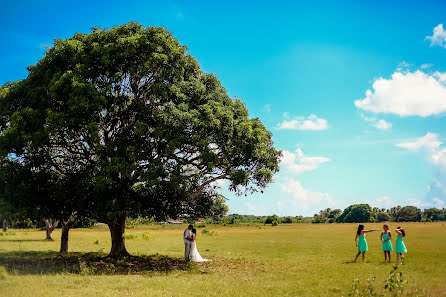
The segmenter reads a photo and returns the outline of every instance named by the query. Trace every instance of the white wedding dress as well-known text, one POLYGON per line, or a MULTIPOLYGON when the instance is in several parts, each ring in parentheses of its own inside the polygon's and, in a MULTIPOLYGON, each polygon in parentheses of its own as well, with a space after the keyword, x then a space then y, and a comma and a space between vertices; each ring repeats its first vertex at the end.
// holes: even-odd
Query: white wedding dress
POLYGON ((195 262, 204 262, 209 261, 211 260, 202 258, 197 249, 196 241, 194 241, 191 243, 190 260, 191 260, 195 262))

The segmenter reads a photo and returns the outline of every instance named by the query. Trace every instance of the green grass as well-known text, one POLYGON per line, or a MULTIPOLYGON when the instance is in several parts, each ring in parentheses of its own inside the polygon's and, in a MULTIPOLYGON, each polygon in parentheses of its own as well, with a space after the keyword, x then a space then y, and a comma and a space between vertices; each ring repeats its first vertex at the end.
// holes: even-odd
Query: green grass
MULTIPOLYGON (((182 260, 184 249, 181 226, 146 226, 127 229, 126 246, 132 257, 119 261, 102 258, 110 249, 109 230, 105 227, 86 229, 74 229, 70 231, 70 255, 58 256, 60 230, 56 230, 53 235, 54 241, 45 241, 44 231, 30 230, 14 230, 9 235, 0 236, 0 296, 45 296, 49 294, 59 296, 348 296, 355 278, 360 278, 360 286, 365 287, 367 279, 376 276, 376 290, 380 293, 393 265, 384 263, 379 240, 379 232, 367 234, 369 250, 366 255, 366 262, 352 263, 356 251, 354 244, 356 224, 323 224, 319 225, 293 224, 274 227, 253 225, 249 226, 205 226, 212 235, 201 234, 203 229, 198 229, 198 248, 203 257, 213 259, 211 263, 186 265, 182 260)), ((405 240, 408 251, 404 264, 399 267, 407 281, 404 296, 446 296, 446 223, 403 223, 407 233, 405 240)), ((366 228, 382 228, 381 224, 367 224, 366 228)), ((393 223, 390 227, 393 231, 398 224, 393 223)))

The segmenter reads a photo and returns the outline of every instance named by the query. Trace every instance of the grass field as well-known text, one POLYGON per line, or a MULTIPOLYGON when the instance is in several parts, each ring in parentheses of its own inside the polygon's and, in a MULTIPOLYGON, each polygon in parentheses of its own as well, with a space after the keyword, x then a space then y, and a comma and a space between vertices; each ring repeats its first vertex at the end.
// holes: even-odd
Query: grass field
MULTIPOLYGON (((0 272, 0 296, 221 296, 348 296, 355 278, 359 278, 361 287, 366 287, 368 277, 376 277, 376 291, 383 293, 384 282, 388 277, 393 265, 384 263, 379 238, 380 232, 366 234, 370 251, 366 254, 366 262, 352 263, 355 253, 354 238, 357 224, 293 224, 274 227, 261 225, 239 226, 206 226, 213 235, 202 235, 203 229, 198 229, 197 245, 202 256, 214 260, 210 263, 186 265, 181 260, 183 253, 182 233, 184 226, 142 226, 126 230, 127 236, 136 238, 126 240, 127 249, 134 257, 124 261, 110 261, 102 258, 110 247, 109 231, 105 226, 88 229, 74 229, 70 231, 70 255, 57 258, 60 230, 55 231, 53 237, 58 240, 50 242, 43 240, 45 231, 31 230, 14 230, 0 237, 0 266, 6 267, 7 272, 0 272)), ((404 264, 399 267, 407 281, 404 296, 446 296, 446 223, 403 223, 407 233, 405 240, 408 251, 404 264)), ((366 228, 382 228, 381 224, 367 224, 366 228)), ((397 225, 393 222, 390 227, 393 231, 397 225)), ((394 252, 392 262, 396 260, 394 252)))

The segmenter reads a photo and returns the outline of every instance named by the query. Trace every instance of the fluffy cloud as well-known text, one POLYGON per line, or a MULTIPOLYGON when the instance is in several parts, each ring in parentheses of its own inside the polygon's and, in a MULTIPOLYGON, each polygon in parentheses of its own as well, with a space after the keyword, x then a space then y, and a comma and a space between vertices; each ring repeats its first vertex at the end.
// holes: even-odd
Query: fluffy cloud
POLYGON ((381 196, 383 197, 375 198, 377 199, 367 201, 368 204, 373 207, 384 208, 388 209, 397 205, 392 199, 387 196, 381 196))
POLYGON ((441 73, 437 71, 432 75, 435 77, 441 82, 446 82, 446 73, 441 73))
POLYGON ((373 117, 368 117, 363 114, 361 114, 361 117, 366 121, 372 123, 375 128, 382 130, 389 130, 392 126, 392 124, 382 119, 379 120, 373 117))
POLYGON ((377 129, 384 130, 389 130, 392 126, 392 124, 382 119, 381 119, 377 121, 374 125, 377 129))
POLYGON ((379 120, 373 117, 368 117, 363 114, 361 114, 361 117, 367 122, 372 123, 373 126, 378 129, 387 131, 388 130, 391 128, 392 128, 392 124, 381 119, 382 120, 379 120))
POLYGON ((446 32, 443 27, 443 24, 438 24, 433 30, 433 35, 431 36, 427 36, 426 39, 429 40, 430 40, 430 46, 440 46, 446 48, 446 32))
POLYGON ((392 74, 391 79, 380 78, 375 81, 372 86, 373 90, 367 90, 365 99, 355 100, 355 107, 376 113, 391 113, 403 116, 420 116, 424 117, 439 114, 446 112, 446 87, 443 83, 440 73, 432 75, 427 74, 419 70, 412 72, 404 72, 398 71, 392 74))
POLYGON ((430 68, 434 65, 431 63, 427 63, 423 64, 419 67, 422 69, 425 69, 430 68))
POLYGON ((446 170, 446 148, 441 147, 442 143, 438 138, 438 135, 434 133, 428 132, 424 137, 419 138, 412 142, 400 143, 395 146, 407 149, 414 152, 422 151, 426 153, 431 163, 437 166, 442 170, 446 170))
POLYGON ((425 201, 414 198, 409 198, 408 201, 408 205, 415 206, 421 208, 432 208, 430 207, 442 208, 445 206, 445 202, 443 200, 436 198, 434 198, 430 201, 425 201))
POLYGON ((298 148, 295 153, 287 151, 286 150, 282 151, 283 155, 280 164, 282 166, 288 171, 292 173, 296 173, 299 174, 307 171, 311 171, 317 169, 320 164, 325 163, 330 161, 330 159, 325 157, 309 157, 305 156, 302 150, 298 148))
MULTIPOLYGON (((276 128, 280 130, 288 129, 295 130, 324 130, 328 128, 327 121, 324 119, 320 118, 313 114, 309 115, 311 116, 305 117, 300 117, 290 120, 283 120, 276 128)), ((289 117, 287 113, 285 117, 285 112, 284 114, 284 118, 289 117)))
POLYGON ((311 216, 315 213, 322 209, 329 207, 334 208, 336 204, 328 193, 314 192, 304 188, 300 182, 291 178, 287 178, 283 182, 279 184, 281 191, 286 194, 285 198, 275 204, 280 207, 289 211, 292 209, 297 209, 296 212, 301 213, 306 216, 311 216))

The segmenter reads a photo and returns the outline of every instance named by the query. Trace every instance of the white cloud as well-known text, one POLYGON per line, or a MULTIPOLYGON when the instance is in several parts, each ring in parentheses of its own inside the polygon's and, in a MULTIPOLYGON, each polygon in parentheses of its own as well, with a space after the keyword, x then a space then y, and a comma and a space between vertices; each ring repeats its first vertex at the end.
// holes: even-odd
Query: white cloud
POLYGON ((328 193, 313 192, 304 188, 300 182, 291 178, 287 178, 283 183, 279 184, 281 191, 288 195, 283 199, 278 202, 282 208, 286 208, 289 211, 296 208, 296 212, 301 213, 306 216, 311 216, 320 210, 328 207, 332 207, 336 206, 336 204, 328 193))
POLYGON ((376 113, 391 113, 403 116, 420 116, 424 117, 439 114, 446 112, 446 87, 438 77, 434 75, 429 75, 419 70, 412 72, 394 72, 391 79, 378 78, 372 85, 373 90, 366 90, 366 98, 354 101, 356 107, 358 108, 376 113))
POLYGON ((428 156, 430 162, 438 167, 443 170, 446 170, 446 148, 441 148, 442 142, 438 139, 438 135, 434 133, 428 132, 426 135, 412 142, 399 143, 396 146, 407 149, 411 151, 416 152, 423 150, 428 156))
POLYGON ((425 69, 433 67, 433 64, 431 63, 424 63, 426 64, 422 64, 420 67, 421 69, 425 69))
MULTIPOLYGON (((280 130, 288 129, 295 130, 312 130, 316 131, 320 130, 324 130, 328 128, 327 121, 324 119, 320 118, 313 114, 311 114, 311 115, 305 118, 306 117, 300 117, 290 120, 283 120, 276 128, 280 130)), ((288 116, 285 117, 285 114, 283 115, 286 119, 288 116)))
POLYGON ((427 36, 426 39, 429 40, 430 40, 430 46, 438 46, 446 48, 446 32, 443 27, 443 24, 438 24, 433 30, 433 35, 431 36, 427 36))
POLYGON ((388 209, 397 205, 394 201, 387 196, 383 196, 372 200, 370 200, 365 203, 367 203, 371 206, 373 207, 384 208, 388 209))
POLYGON ((285 150, 282 151, 283 155, 281 160, 280 165, 290 172, 299 174, 304 172, 311 171, 317 169, 319 165, 330 161, 330 159, 325 157, 309 157, 305 156, 302 150, 298 148, 295 153, 290 152, 285 150))
POLYGON ((377 129, 384 130, 389 130, 392 126, 392 124, 382 119, 381 119, 374 124, 374 125, 377 129))
POLYGON ((283 116, 286 120, 289 116, 289 113, 288 112, 284 112, 283 115, 283 116))
POLYGON ((433 205, 437 207, 438 208, 443 208, 445 204, 445 202, 444 201, 437 198, 435 198, 431 201, 433 201, 433 205))
POLYGON ((416 198, 409 198, 408 201, 408 205, 413 206, 415 206, 421 208, 429 208, 431 207, 442 208, 445 206, 445 202, 443 200, 436 198, 434 198, 430 201, 421 200, 416 198))
POLYGON ((431 151, 434 151, 438 149, 442 143, 442 142, 438 140, 438 135, 434 133, 429 132, 424 136, 420 138, 419 138, 412 142, 400 143, 395 146, 401 147, 413 151, 417 151, 421 149, 422 148, 426 148, 431 151))
POLYGON ((399 63, 396 69, 396 70, 400 72, 408 70, 411 65, 408 63, 404 61, 400 62, 402 63, 399 63))
POLYGON ((392 124, 382 119, 379 120, 374 117, 368 117, 361 113, 361 117, 367 122, 368 122, 372 123, 375 128, 382 130, 389 130, 392 126, 392 124))
POLYGON ((434 72, 433 76, 437 78, 440 82, 446 82, 446 73, 441 73, 437 71, 435 72, 434 72))
POLYGON ((271 111, 271 104, 265 104, 263 108, 263 111, 267 113, 270 113, 271 111))

